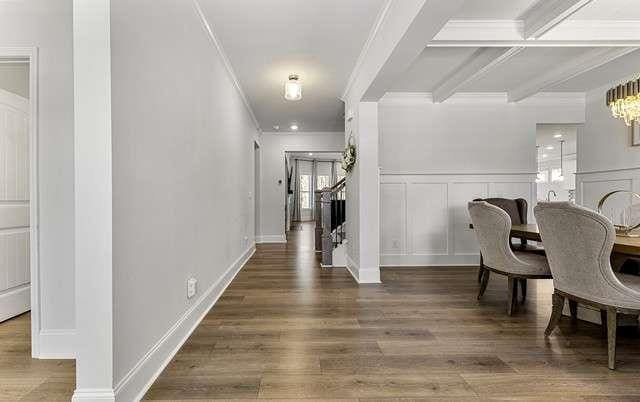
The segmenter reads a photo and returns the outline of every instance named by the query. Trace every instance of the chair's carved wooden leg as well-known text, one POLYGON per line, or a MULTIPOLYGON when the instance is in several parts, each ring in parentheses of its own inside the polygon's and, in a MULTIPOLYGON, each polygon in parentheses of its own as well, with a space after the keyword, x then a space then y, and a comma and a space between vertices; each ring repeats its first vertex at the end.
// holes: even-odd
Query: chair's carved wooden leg
POLYGON ((558 324, 561 317, 565 298, 555 292, 552 297, 552 303, 553 307, 549 323, 545 331, 545 337, 548 337, 558 324))
POLYGON ((522 279, 519 280, 521 289, 522 296, 522 300, 523 304, 526 300, 527 290, 527 279, 522 278, 522 279))
POLYGON ((577 301, 571 300, 569 300, 569 302, 570 314, 573 322, 577 321, 578 304, 577 301))
POLYGON ((608 366, 610 370, 615 370, 616 362, 616 346, 617 324, 617 313, 615 309, 612 308, 607 310, 607 327, 608 349, 608 366))
POLYGON ((510 277, 508 277, 508 299, 507 312, 509 316, 511 316, 513 312, 517 299, 517 281, 518 279, 510 277))
POLYGON ((478 273, 478 277, 477 279, 479 283, 482 281, 484 271, 485 271, 484 267, 482 254, 480 254, 480 261, 478 273))
POLYGON ((480 287, 478 297, 476 298, 480 299, 483 295, 484 294, 487 287, 490 275, 490 271, 488 269, 484 269, 482 274, 480 287))

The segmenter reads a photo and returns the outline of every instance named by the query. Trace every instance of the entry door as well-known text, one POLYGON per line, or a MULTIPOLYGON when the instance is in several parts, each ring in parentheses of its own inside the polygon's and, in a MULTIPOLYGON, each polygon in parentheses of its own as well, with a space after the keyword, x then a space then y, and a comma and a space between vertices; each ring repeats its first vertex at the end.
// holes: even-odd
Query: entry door
POLYGON ((0 89, 0 322, 30 310, 30 287, 29 234, 30 230, 29 215, 29 158, 28 127, 28 100, 0 89))

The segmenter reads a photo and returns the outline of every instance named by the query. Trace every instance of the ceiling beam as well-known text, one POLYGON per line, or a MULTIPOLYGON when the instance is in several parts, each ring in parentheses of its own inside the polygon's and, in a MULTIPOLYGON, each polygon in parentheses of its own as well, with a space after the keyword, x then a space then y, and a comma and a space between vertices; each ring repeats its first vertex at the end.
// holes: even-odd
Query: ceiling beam
POLYGON ((450 20, 429 44, 444 44, 469 43, 473 44, 485 42, 492 43, 502 41, 517 43, 531 43, 531 47, 543 42, 545 45, 560 42, 587 46, 591 43, 605 43, 614 46, 620 45, 624 46, 624 42, 633 41, 637 43, 640 38, 640 25, 637 21, 603 20, 594 21, 566 20, 549 32, 537 39, 526 39, 524 32, 525 26, 523 20, 450 20))
POLYGON ((433 90, 433 102, 440 103, 445 101, 461 89, 483 76, 493 69, 519 53, 525 48, 522 47, 506 48, 481 48, 476 51, 468 58, 443 81, 433 90))
POLYGON ((342 99, 346 101, 377 101, 384 95, 387 90, 410 66, 424 50, 426 42, 432 39, 463 5, 466 0, 389 0, 372 33, 366 43, 353 71, 343 94, 342 99))
POLYGON ((534 39, 538 38, 547 32, 579 10, 593 0, 543 0, 538 2, 523 15, 524 25, 524 39, 534 39))
POLYGON ((640 47, 640 39, 634 39, 630 40, 535 40, 442 40, 432 41, 427 44, 427 47, 472 47, 476 48, 481 47, 539 47, 600 47, 615 48, 640 47))
POLYGON ((509 102, 516 102, 536 94, 546 89, 559 84, 584 73, 608 63, 633 51, 638 50, 635 48, 614 48, 612 49, 601 48, 591 50, 580 56, 558 65, 554 68, 526 82, 522 85, 507 92, 509 102))

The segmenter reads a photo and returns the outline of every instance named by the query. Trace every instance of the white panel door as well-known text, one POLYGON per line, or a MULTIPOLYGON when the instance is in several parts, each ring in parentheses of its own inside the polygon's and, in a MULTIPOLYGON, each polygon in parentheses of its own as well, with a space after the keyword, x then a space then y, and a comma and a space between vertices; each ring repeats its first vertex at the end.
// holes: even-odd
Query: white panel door
POLYGON ((28 100, 0 89, 0 322, 29 310, 30 306, 29 217, 29 183, 28 100))

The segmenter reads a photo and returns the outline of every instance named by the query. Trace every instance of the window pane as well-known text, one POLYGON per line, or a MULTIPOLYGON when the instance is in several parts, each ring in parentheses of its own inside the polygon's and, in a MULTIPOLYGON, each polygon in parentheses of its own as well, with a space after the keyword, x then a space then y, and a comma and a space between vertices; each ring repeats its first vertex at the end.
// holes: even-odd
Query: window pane
POLYGON ((301 192, 300 195, 300 207, 303 209, 309 209, 310 207, 310 205, 309 192, 301 192))
POLYGON ((310 191, 310 175, 300 175, 300 191, 310 191))
POLYGON ((331 177, 322 175, 323 176, 317 176, 317 188, 318 190, 322 189, 326 187, 330 187, 330 178, 331 177))

